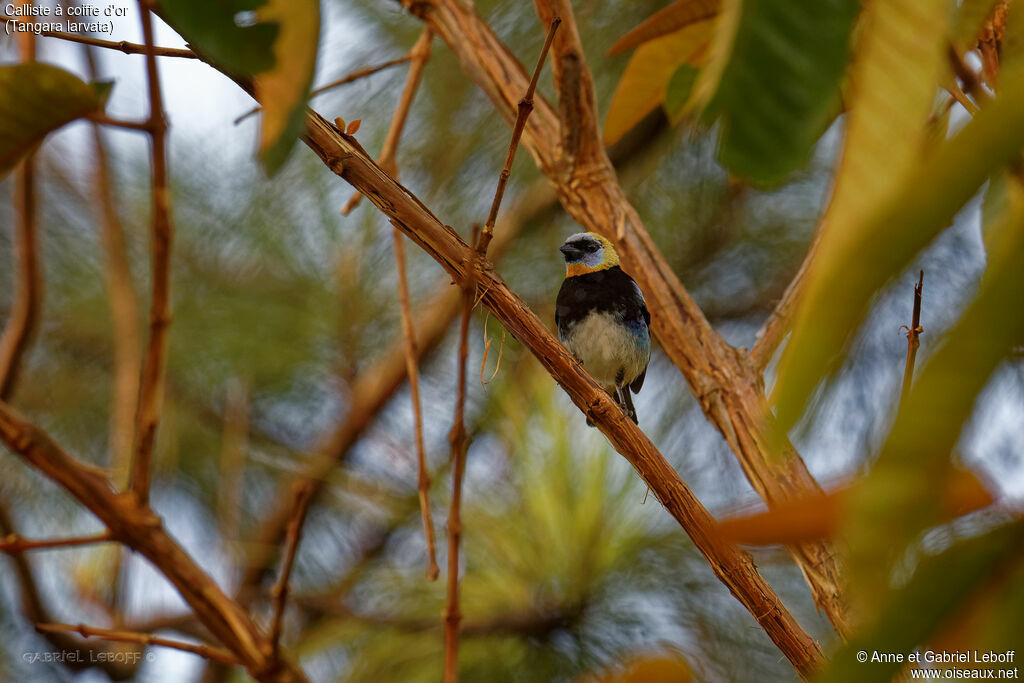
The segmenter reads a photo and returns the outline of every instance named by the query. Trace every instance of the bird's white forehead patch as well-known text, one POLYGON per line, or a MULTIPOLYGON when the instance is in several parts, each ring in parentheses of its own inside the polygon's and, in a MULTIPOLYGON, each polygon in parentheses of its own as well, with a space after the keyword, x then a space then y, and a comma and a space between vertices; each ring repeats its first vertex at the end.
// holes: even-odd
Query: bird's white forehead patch
POLYGON ((586 232, 581 232, 569 236, 565 241, 564 244, 569 244, 581 240, 595 243, 602 247, 601 242, 592 235, 586 232))

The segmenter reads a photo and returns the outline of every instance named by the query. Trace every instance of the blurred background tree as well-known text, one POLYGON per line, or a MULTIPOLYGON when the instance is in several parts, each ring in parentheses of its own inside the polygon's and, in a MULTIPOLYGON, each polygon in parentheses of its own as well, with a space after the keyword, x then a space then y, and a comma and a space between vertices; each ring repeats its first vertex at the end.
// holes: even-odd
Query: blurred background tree
MULTIPOLYGON (((442 672, 444 581, 427 582, 409 391, 405 385, 397 280, 388 221, 366 200, 342 218, 351 190, 302 147, 269 179, 251 152, 260 117, 231 122, 251 106, 234 84, 205 65, 170 58, 160 61, 170 121, 173 295, 165 396, 154 461, 152 506, 197 562, 265 624, 280 543, 260 536, 273 511, 291 506, 286 484, 320 453, 335 450, 303 529, 282 640, 311 680, 438 681, 442 672)), ((710 681, 793 680, 796 673, 653 498, 645 503, 645 484, 573 407, 523 346, 482 313, 472 318, 467 424, 472 436, 463 499, 461 676, 468 681, 569 681, 611 670, 639 656, 686 662, 672 675, 710 681)), ((800 26, 834 45, 831 70, 819 101, 785 113, 805 146, 752 157, 740 134, 770 96, 742 85, 770 74, 774 62, 759 63, 751 22, 780 31, 768 9, 793 2, 723 3, 740 45, 732 62, 720 32, 702 27, 699 45, 661 47, 671 65, 643 66, 652 53, 603 57, 625 32, 663 7, 661 2, 611 3, 586 0, 573 6, 603 115, 619 116, 633 87, 622 76, 657 72, 652 105, 635 106, 610 150, 623 187, 674 271, 727 342, 748 349, 799 269, 831 197, 846 143, 838 98, 858 2, 821 9, 831 28, 800 26), (724 86, 702 86, 695 69, 717 62, 724 86)), ((100 148, 93 145, 92 124, 81 120, 53 134, 34 156, 44 297, 40 318, 9 401, 71 453, 125 485, 128 463, 118 439, 118 366, 140 357, 148 321, 150 180, 145 135, 105 127, 100 148), (127 321, 112 292, 109 212, 96 185, 102 162, 108 166, 134 308, 127 321)), ((782 405, 796 448, 817 480, 829 485, 864 471, 900 428, 920 435, 930 422, 901 427, 896 417, 906 346, 898 326, 910 323, 911 284, 925 268, 923 363, 974 301, 989 261, 980 229, 1017 215, 1017 178, 996 165, 982 211, 980 194, 893 267, 882 266, 858 292, 874 297, 863 327, 852 309, 831 340, 796 337, 822 320, 822 306, 798 318, 793 343, 845 354, 830 366, 780 362, 782 405)), ((24 655, 53 648, 31 625, 55 620, 212 641, 170 584, 144 559, 113 544, 12 555, 2 563, 0 678, 7 680, 243 680, 244 671, 160 647, 134 666, 44 662, 24 655)), ((437 38, 397 154, 400 178, 441 220, 463 232, 486 215, 508 143, 507 126, 437 38)), ((716 517, 756 509, 759 502, 734 457, 668 359, 656 352, 637 407, 642 427, 716 517)), ((577 228, 525 153, 515 163, 492 256, 507 284, 549 325, 563 269, 556 247, 577 228)), ((441 538, 450 496, 447 444, 455 382, 456 309, 438 304, 455 289, 433 259, 410 247, 408 272, 420 346, 423 417, 435 524, 441 538)), ((997 372, 974 379, 970 420, 946 451, 922 455, 970 466, 998 484, 992 493, 1006 503, 1023 494, 1024 370, 1001 346, 997 372)), ((407 54, 423 27, 399 5, 323 2, 315 84, 407 54)), ((926 80, 936 148, 997 93, 987 52, 972 39, 995 3, 960 3, 934 34, 965 36, 926 80), (934 94, 949 81, 957 97, 934 94)), ((1 531, 35 539, 96 533, 96 520, 50 480, 6 454, 0 502, 1 531)), ((142 57, 92 49, 93 74, 81 46, 39 38, 37 57, 94 80, 114 80, 105 111, 121 119, 144 118, 147 108, 142 57)), ((310 104, 328 118, 361 119, 358 142, 372 154, 379 152, 406 77, 403 65, 317 95, 310 104)), ((787 553, 771 546, 753 550, 757 564, 804 628, 830 652, 840 644, 787 553)), ((519 4, 480 0, 475 9, 524 64, 532 64, 545 36, 535 14, 519 4)), ((930 517, 893 539, 927 556, 1000 524, 1006 513, 988 511, 935 529, 916 545, 930 517)), ((874 499, 862 491, 850 533, 854 561, 868 563, 874 549, 858 537, 858 525, 892 512, 892 501, 874 499)), ((14 177, 1 181, 0 263, 16 263, 14 177)), ((992 552, 990 568, 1009 567, 1000 588, 1019 605, 1021 557, 992 552)), ((1008 608, 980 619, 999 634, 1021 633, 1019 612, 1008 608)), ((871 262, 822 247, 835 277, 871 262)), ((0 319, 8 322, 16 304, 13 268, 0 287, 0 319)), ((135 7, 115 35, 141 43, 135 7)), ((1016 640, 976 635, 979 647, 1008 649, 1016 640)), ((912 574, 919 557, 907 550, 897 588, 912 574)), ((179 46, 182 40, 161 23, 156 43, 179 46)), ((17 45, 0 41, 3 61, 19 60, 17 45)), ((1012 259, 1020 222, 1003 233, 1012 259)), ((1003 299, 1007 329, 1023 315, 1003 299)), ((1005 66, 1020 44, 1007 39, 1000 53, 1005 66)), ((906 488, 908 506, 935 492, 906 488)), ((864 623, 890 603, 881 592, 864 623)), ((836 657, 862 680, 873 672, 836 657)), ((539 93, 554 102, 550 78, 541 78, 539 93)))

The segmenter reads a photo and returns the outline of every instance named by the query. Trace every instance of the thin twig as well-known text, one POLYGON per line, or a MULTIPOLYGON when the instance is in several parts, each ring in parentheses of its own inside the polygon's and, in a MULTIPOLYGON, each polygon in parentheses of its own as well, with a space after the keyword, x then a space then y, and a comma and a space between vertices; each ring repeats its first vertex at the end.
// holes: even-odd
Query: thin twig
POLYGON ((73 547, 111 541, 115 540, 110 530, 88 536, 53 539, 26 539, 12 532, 0 540, 0 552, 11 554, 16 554, 31 550, 73 547))
POLYGON ((922 269, 919 275, 919 280, 914 289, 914 298, 912 318, 912 322, 906 333, 908 345, 905 370, 900 397, 899 409, 901 413, 910 394, 917 352, 920 345, 919 337, 923 330, 920 323, 924 269, 922 269))
POLYGON ((164 111, 159 77, 153 45, 152 15, 146 0, 139 0, 143 33, 148 52, 146 62, 150 105, 149 126, 152 142, 152 192, 153 198, 152 239, 152 294, 149 323, 150 327, 138 403, 135 451, 132 469, 131 488, 142 504, 147 504, 152 474, 152 458, 161 411, 166 369, 167 342, 170 319, 170 252, 173 231, 170 214, 170 196, 166 150, 167 123, 164 111))
MULTIPOLYGON (((476 253, 470 252, 466 257, 465 267, 467 274, 462 287, 462 309, 458 358, 456 399, 453 425, 449 435, 453 476, 453 485, 448 522, 448 566, 446 606, 443 613, 445 642, 443 683, 455 683, 458 679, 458 641, 461 618, 458 581, 459 569, 459 547, 461 539, 461 500, 466 456, 469 440, 465 425, 464 412, 466 392, 466 368, 468 356, 468 331, 476 287, 476 253)), ((472 244, 478 240, 478 230, 474 227, 472 244)))
POLYGON ((307 483, 298 490, 295 497, 293 515, 288 526, 283 564, 279 577, 271 589, 270 594, 274 604, 274 610, 271 622, 270 635, 270 640, 275 656, 278 651, 282 624, 288 593, 288 584, 301 536, 301 529, 306 517, 313 492, 313 486, 307 483))
POLYGON ((963 91, 980 103, 990 99, 990 95, 982 85, 981 77, 966 62, 964 57, 952 43, 948 43, 946 47, 947 57, 949 61, 954 75, 963 85, 963 91))
POLYGON ((953 98, 957 102, 972 116, 976 115, 980 109, 969 98, 954 80, 944 88, 953 98))
MULTIPOLYGON (((125 41, 110 41, 64 32, 48 30, 31 32, 35 35, 51 37, 96 47, 116 50, 128 54, 146 54, 147 50, 146 46, 125 41)), ((163 47, 155 46, 152 53, 157 56, 196 59, 199 57, 189 49, 163 47)), ((11 17, 3 17, 4 22, 28 24, 34 23, 23 19, 11 17)))
POLYGON ((393 228, 394 249, 398 276, 398 289, 401 311, 407 375, 408 374, 413 411, 418 470, 418 495, 428 554, 427 578, 432 581, 439 576, 439 568, 436 561, 436 540, 429 498, 430 478, 427 466, 423 433, 422 412, 419 390, 418 353, 407 278, 405 253, 402 234, 397 228, 393 228))
MULTIPOLYGON (((43 635, 56 651, 71 653, 63 662, 69 669, 76 670, 95 667, 103 670, 112 681, 124 680, 133 676, 138 663, 115 662, 106 647, 97 647, 90 643, 81 643, 65 633, 47 633, 43 635)), ((15 586, 18 590, 23 616, 30 623, 50 622, 53 618, 45 603, 27 554, 12 554, 10 558, 13 565, 12 578, 16 580, 15 586)), ((15 534, 15 529, 6 506, 8 500, 0 500, 0 533, 11 535, 15 534)))
POLYGON ((497 187, 488 216, 476 248, 481 258, 486 257, 487 249, 493 236, 493 231, 511 169, 526 122, 534 106, 534 95, 541 71, 557 30, 562 21, 561 17, 553 17, 548 32, 529 85, 525 94, 518 104, 516 118, 504 166, 500 174, 497 187))
MULTIPOLYGON (((135 414, 138 391, 142 341, 138 321, 138 302, 125 244, 125 232, 115 204, 107 152, 99 122, 95 120, 91 127, 95 159, 94 174, 94 193, 102 217, 100 229, 106 263, 106 276, 114 338, 114 394, 110 422, 110 435, 111 467, 115 474, 115 483, 119 489, 127 483, 134 437, 135 414)), ((90 80, 100 80, 92 45, 83 45, 83 51, 90 80)))
POLYGON ((519 103, 517 118, 505 164, 501 173, 484 231, 480 232, 475 228, 470 243, 476 247, 467 257, 465 265, 467 276, 462 286, 463 307, 460 328, 457 389, 454 423, 449 437, 453 464, 453 488, 448 523, 448 573, 447 600, 444 612, 445 652, 443 683, 455 683, 458 679, 458 642, 461 619, 458 586, 459 560, 459 546, 461 539, 461 500, 466 456, 469 440, 465 427, 464 412, 466 388, 466 367, 468 356, 468 329, 477 286, 476 274, 479 263, 484 261, 513 161, 527 118, 533 107, 533 96, 542 66, 561 20, 556 16, 552 21, 531 82, 524 97, 519 103))
POLYGON ((129 130, 148 133, 150 130, 150 122, 146 121, 134 121, 118 119, 113 118, 104 113, 99 112, 90 115, 88 119, 94 123, 129 130))
POLYGON ((118 642, 125 642, 166 647, 195 654, 207 659, 219 661, 230 665, 241 666, 241 662, 229 651, 222 648, 204 644, 193 644, 161 637, 150 634, 91 627, 83 624, 73 625, 61 623, 36 624, 36 630, 43 633, 71 632, 80 634, 84 639, 93 637, 118 642))
MULTIPOLYGON (((378 161, 379 166, 393 177, 397 179, 397 151, 400 138, 408 117, 409 112, 419 86, 425 66, 430 57, 433 34, 430 29, 425 27, 407 56, 411 61, 409 70, 399 103, 392 118, 378 161)), ((362 196, 357 190, 352 196, 341 211, 344 216, 350 213, 358 204, 362 196)))
MULTIPOLYGON (((14 263, 12 270, 17 278, 13 289, 15 294, 9 319, 0 338, 0 400, 7 400, 14 391, 23 355, 37 327, 42 304, 43 286, 37 243, 35 157, 34 152, 26 156, 19 166, 15 175, 15 245, 12 251, 14 263)), ((24 62, 34 61, 37 53, 33 34, 19 35, 21 56, 24 62)))
MULTIPOLYGON (((366 67, 350 73, 341 78, 314 89, 310 93, 310 98, 314 97, 334 88, 359 80, 391 67, 405 62, 411 60, 411 54, 407 54, 401 57, 387 61, 377 65, 366 67)), ((263 107, 257 106, 237 117, 232 124, 237 125, 247 118, 259 112, 263 107)))

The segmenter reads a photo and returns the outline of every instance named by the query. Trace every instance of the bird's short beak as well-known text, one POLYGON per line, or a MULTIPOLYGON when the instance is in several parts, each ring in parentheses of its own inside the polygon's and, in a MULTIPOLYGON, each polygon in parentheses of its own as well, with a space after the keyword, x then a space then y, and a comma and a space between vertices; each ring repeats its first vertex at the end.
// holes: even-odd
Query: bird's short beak
POLYGON ((583 255, 582 251, 576 248, 566 244, 561 246, 559 250, 562 252, 567 262, 577 261, 581 259, 583 255))

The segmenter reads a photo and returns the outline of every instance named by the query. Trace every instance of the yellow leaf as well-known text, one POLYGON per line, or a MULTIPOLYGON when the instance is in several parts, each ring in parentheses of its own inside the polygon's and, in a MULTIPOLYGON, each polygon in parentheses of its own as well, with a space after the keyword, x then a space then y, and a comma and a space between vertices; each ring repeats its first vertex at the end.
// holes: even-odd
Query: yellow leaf
POLYGON ((678 67, 687 63, 697 66, 701 66, 706 54, 705 48, 713 32, 713 19, 708 19, 690 25, 680 30, 645 43, 634 53, 621 78, 614 94, 606 117, 603 136, 605 144, 612 144, 618 140, 649 113, 663 102, 670 79, 678 67))
POLYGON ((256 94, 264 109, 259 153, 271 173, 282 164, 296 137, 301 131, 305 115, 304 106, 313 77, 319 37, 320 20, 318 0, 270 0, 258 10, 259 22, 278 23, 279 33, 273 45, 275 63, 273 68, 257 75, 255 79, 256 94))
MULTIPOLYGON (((776 504, 769 511, 727 518, 719 523, 718 530, 722 537, 732 542, 747 545, 769 545, 811 542, 835 536, 840 528, 845 510, 849 504, 850 484, 844 484, 834 490, 776 504)), ((940 496, 939 522, 946 522, 992 504, 995 500, 990 491, 994 488, 973 471, 965 469, 951 469, 946 482, 946 489, 940 496)))
POLYGON ((652 15, 624 36, 611 47, 607 54, 611 56, 625 51, 654 39, 674 32, 700 21, 714 18, 719 10, 720 0, 677 0, 677 1, 652 15))

